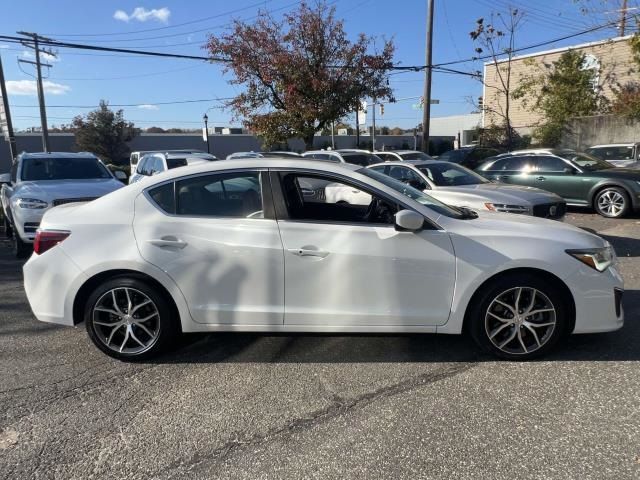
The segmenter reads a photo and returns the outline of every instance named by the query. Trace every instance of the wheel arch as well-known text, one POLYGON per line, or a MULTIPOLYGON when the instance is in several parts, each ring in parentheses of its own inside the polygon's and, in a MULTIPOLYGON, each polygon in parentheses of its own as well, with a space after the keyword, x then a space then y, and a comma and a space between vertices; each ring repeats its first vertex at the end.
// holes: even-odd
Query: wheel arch
POLYGON ((541 269, 529 267, 521 267, 504 270, 497 273, 485 280, 475 291, 466 305, 462 329, 462 333, 468 334, 471 323, 470 319, 472 307, 478 300, 483 291, 492 283, 506 276, 521 274, 530 274, 544 279, 556 288, 563 292, 563 297, 567 299, 565 303, 569 314, 569 324, 566 332, 572 333, 575 327, 576 313, 575 301, 571 291, 564 281, 552 273, 541 269))
POLYGON ((174 298, 164 285, 150 275, 139 271, 124 269, 116 269, 99 272, 85 281, 79 289, 75 296, 73 303, 73 326, 81 323, 83 319, 83 311, 88 298, 92 291, 99 285, 107 280, 122 276, 135 278, 148 283, 159 290, 168 302, 180 326, 182 325, 181 321, 180 312, 174 298))

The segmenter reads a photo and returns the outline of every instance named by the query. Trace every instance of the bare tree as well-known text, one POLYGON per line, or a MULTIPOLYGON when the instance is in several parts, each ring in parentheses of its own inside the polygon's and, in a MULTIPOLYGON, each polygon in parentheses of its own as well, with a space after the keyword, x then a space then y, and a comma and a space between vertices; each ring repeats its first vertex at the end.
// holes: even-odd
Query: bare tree
POLYGON ((486 88, 497 90, 496 102, 487 102, 488 98, 483 98, 482 111, 500 117, 504 133, 504 147, 513 148, 515 134, 510 115, 512 91, 512 61, 514 54, 516 33, 521 25, 523 17, 523 13, 517 9, 509 7, 508 13, 492 13, 488 22, 483 18, 476 20, 476 27, 470 34, 471 39, 477 44, 475 51, 479 57, 489 57, 490 61, 494 68, 497 79, 497 85, 488 84, 487 79, 479 75, 480 80, 486 88), (504 99, 504 104, 499 100, 504 99))

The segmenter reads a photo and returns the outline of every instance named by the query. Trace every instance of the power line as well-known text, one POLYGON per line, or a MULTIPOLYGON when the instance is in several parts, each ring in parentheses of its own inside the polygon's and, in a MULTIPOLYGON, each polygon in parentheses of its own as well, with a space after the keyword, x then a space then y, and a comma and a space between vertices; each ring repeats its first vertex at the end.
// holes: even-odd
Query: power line
MULTIPOLYGON (((185 100, 160 102, 144 102, 129 104, 118 104, 108 103, 108 106, 113 107, 137 107, 150 105, 155 106, 179 104, 200 103, 231 100, 234 98, 232 97, 219 97, 217 98, 185 100)), ((76 108, 80 109, 89 108, 89 109, 98 107, 100 106, 95 104, 93 105, 47 105, 47 108, 76 108)), ((12 108, 38 108, 38 105, 12 105, 12 108)))

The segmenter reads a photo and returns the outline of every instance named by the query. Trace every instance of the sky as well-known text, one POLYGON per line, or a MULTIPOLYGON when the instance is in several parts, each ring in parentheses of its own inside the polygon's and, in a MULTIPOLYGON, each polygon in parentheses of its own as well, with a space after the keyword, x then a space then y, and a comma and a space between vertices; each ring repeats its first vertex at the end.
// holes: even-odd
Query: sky
MULTIPOLYGON (((201 61, 151 58, 132 55, 81 51, 60 48, 56 57, 45 58, 53 66, 46 69, 45 92, 49 125, 68 124, 75 115, 87 113, 104 98, 113 106, 124 104, 125 117, 141 128, 162 127, 200 128, 203 116, 207 111, 210 126, 232 126, 231 113, 220 108, 219 102, 210 99, 233 96, 241 91, 241 87, 229 85, 231 74, 223 75, 221 66, 201 61), (207 101, 176 104, 162 103, 192 100, 207 101)), ((206 55, 203 45, 208 35, 223 33, 233 18, 251 22, 262 8, 277 17, 297 7, 300 2, 291 0, 236 0, 232 2, 216 0, 123 0, 109 1, 87 0, 1 0, 5 4, 0 19, 0 35, 15 35, 17 31, 35 32, 60 41, 195 55, 206 55)), ((510 5, 524 12, 523 24, 516 37, 516 47, 523 47, 573 34, 610 21, 618 15, 620 0, 585 0, 592 14, 584 16, 575 0, 435 0, 433 55, 434 64, 467 59, 474 57, 474 45, 469 36, 479 18, 506 11, 510 5)), ((348 36, 353 40, 360 32, 381 39, 393 39, 396 46, 395 63, 402 65, 423 65, 425 61, 426 0, 334 0, 338 18, 343 18, 348 36)), ((40 125, 32 66, 18 63, 17 59, 34 60, 28 48, 0 41, 0 56, 3 62, 14 126, 17 130, 40 125)), ((482 95, 481 83, 466 75, 434 73, 432 96, 441 102, 432 107, 432 116, 437 117, 470 113, 474 108, 468 99, 482 95)), ((383 118, 377 117, 377 124, 410 128, 419 123, 421 112, 413 107, 422 93, 424 74, 416 71, 389 76, 398 103, 386 105, 383 118)), ((527 53, 613 37, 616 29, 610 28, 523 52, 527 53)), ((468 72, 482 70, 482 62, 457 63, 450 67, 468 72)), ((629 0, 629 6, 640 13, 639 0, 629 0)))

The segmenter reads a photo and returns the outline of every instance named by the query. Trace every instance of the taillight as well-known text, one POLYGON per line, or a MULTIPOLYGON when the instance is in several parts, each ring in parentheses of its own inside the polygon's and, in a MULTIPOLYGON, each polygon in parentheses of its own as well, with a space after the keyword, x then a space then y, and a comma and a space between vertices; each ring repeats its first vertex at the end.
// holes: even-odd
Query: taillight
POLYGON ((34 242, 34 253, 38 254, 38 255, 43 253, 65 240, 69 236, 71 232, 58 230, 37 230, 34 242))

